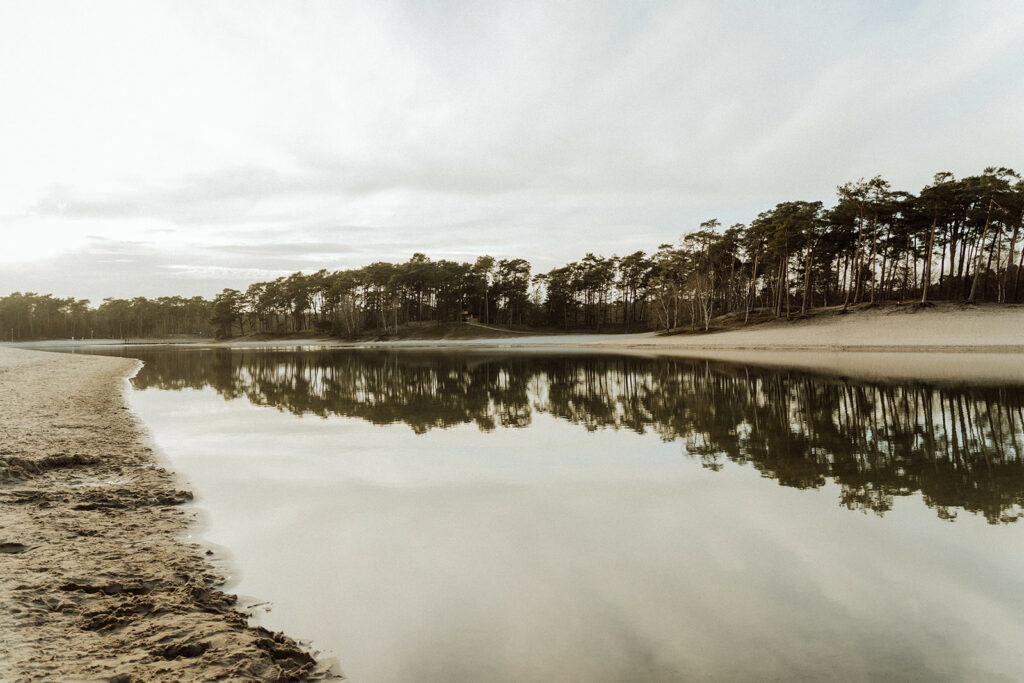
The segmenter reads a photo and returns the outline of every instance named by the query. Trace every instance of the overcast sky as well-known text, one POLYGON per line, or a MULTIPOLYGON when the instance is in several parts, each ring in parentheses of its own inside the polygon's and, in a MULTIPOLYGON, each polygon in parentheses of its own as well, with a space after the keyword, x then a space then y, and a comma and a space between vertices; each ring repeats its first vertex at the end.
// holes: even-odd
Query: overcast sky
POLYGON ((58 2, 8 0, 0 7, 0 295, 16 290, 100 299, 106 296, 206 295, 290 272, 360 266, 375 260, 405 260, 416 250, 435 258, 525 257, 543 271, 592 251, 606 255, 656 249, 713 216, 725 223, 745 222, 781 200, 833 200, 835 185, 881 172, 899 188, 917 191, 940 169, 967 176, 989 165, 1024 166, 1024 2, 916 2, 449 2, 58 2))

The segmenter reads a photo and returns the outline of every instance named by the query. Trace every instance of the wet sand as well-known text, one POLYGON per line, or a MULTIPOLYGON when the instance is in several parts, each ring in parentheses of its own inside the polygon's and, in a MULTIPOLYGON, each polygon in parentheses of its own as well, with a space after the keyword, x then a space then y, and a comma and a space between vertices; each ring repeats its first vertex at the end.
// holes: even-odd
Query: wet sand
POLYGON ((235 608, 235 597, 218 590, 223 580, 198 547, 184 538, 195 513, 182 505, 193 498, 158 461, 137 418, 128 410, 124 399, 125 379, 136 371, 139 362, 120 358, 66 355, 0 347, 0 681, 54 680, 181 681, 224 679, 280 681, 322 679, 330 674, 291 638, 247 625, 247 616, 235 608))

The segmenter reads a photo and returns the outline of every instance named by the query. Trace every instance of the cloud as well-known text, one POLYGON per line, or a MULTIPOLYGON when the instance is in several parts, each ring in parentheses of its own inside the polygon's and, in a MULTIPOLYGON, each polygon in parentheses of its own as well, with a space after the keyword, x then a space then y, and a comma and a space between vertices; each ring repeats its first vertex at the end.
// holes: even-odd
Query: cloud
MULTIPOLYGON (((154 257, 242 268, 305 267, 320 254, 323 266, 354 265, 421 251, 440 257, 482 252, 529 257, 545 267, 587 252, 649 250, 714 216, 726 224, 747 221, 780 200, 832 200, 836 184, 882 172, 898 187, 916 191, 941 169, 969 175, 990 164, 1013 166, 1024 153, 1024 47, 1024 10, 1009 3, 966 2, 901 4, 788 2, 396 3, 216 4, 185 10, 177 3, 100 2, 41 8, 8 4, 0 7, 0 83, 5 93, 4 128, 13 131, 0 175, 0 229, 20 242, 2 258, 23 263, 87 248, 89 234, 134 244, 140 260, 154 257)), ((110 292, 131 289, 129 277, 110 274, 110 292)))

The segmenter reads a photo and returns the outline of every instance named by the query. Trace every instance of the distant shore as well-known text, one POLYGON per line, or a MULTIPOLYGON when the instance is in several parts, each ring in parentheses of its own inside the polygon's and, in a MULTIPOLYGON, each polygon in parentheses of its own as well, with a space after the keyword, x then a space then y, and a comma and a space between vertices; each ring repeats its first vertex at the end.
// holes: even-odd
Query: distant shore
POLYGON ((767 323, 717 333, 622 339, 601 339, 592 346, 613 350, 715 359, 723 361, 789 368, 867 379, 892 379, 985 384, 1024 383, 1024 306, 962 306, 954 304, 943 304, 922 309, 912 305, 880 307, 841 315, 838 310, 824 311, 808 319, 767 323))
MULTIPOLYGON (((168 343, 237 348, 367 348, 481 350, 566 350, 697 357, 875 379, 974 382, 981 383, 1024 382, 1024 305, 966 305, 945 302, 922 308, 912 303, 859 307, 844 314, 840 308, 820 309, 805 318, 781 319, 745 325, 733 318, 727 328, 705 333, 698 331, 669 334, 655 331, 621 334, 601 334, 570 332, 563 334, 500 333, 499 328, 489 327, 476 337, 473 327, 460 330, 445 329, 442 338, 433 338, 421 331, 415 338, 353 341, 323 336, 288 335, 283 337, 237 338, 225 340, 131 340, 131 345, 168 343)), ((22 345, 42 349, 68 345, 73 342, 56 340, 22 345)), ((92 345, 98 340, 84 340, 73 344, 92 345)))
POLYGON ((1024 305, 966 305, 944 303, 924 308, 911 304, 877 306, 843 313, 841 307, 821 310, 806 318, 784 319, 707 334, 656 336, 646 343, 653 345, 705 349, 812 350, 939 351, 964 351, 981 350, 1024 351, 1024 305))
POLYGON ((963 304, 944 302, 921 307, 913 303, 853 307, 846 313, 839 306, 815 310, 809 315, 741 323, 743 317, 734 314, 705 333, 701 329, 623 333, 605 333, 576 330, 563 331, 510 329, 476 323, 414 324, 401 337, 369 337, 352 340, 329 336, 298 333, 236 337, 220 340, 191 337, 110 339, 62 339, 16 342, 0 342, 0 346, 11 346, 42 349, 67 346, 168 344, 181 345, 210 345, 247 347, 313 345, 338 347, 391 345, 396 346, 462 346, 466 345, 529 346, 602 345, 639 348, 706 350, 811 351, 867 351, 968 352, 973 351, 1024 352, 1024 304, 963 304))
POLYGON ((301 646, 285 636, 247 625, 246 616, 234 608, 234 597, 219 591, 220 577, 195 545, 183 540, 192 515, 181 506, 193 497, 176 483, 173 475, 160 467, 140 424, 124 401, 125 378, 136 372, 138 362, 120 358, 64 355, 0 347, 0 505, 4 509, 0 535, 0 680, 192 681, 217 679, 284 681, 324 677, 328 675, 301 646))

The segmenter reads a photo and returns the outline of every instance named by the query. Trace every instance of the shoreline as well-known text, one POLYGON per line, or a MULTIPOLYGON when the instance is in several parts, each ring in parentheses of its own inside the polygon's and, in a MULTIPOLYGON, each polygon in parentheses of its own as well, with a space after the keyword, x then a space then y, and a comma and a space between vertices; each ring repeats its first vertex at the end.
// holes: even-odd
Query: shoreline
MULTIPOLYGON (((487 331, 504 331, 506 336, 456 337, 415 337, 396 339, 347 339, 320 335, 302 336, 298 333, 279 337, 238 337, 222 340, 208 339, 154 338, 122 340, 115 339, 43 340, 20 342, 0 342, 0 346, 42 349, 61 347, 172 345, 244 348, 311 346, 335 347, 488 346, 619 346, 635 348, 682 348, 696 350, 819 351, 847 351, 970 352, 976 350, 1005 353, 1024 353, 1024 304, 963 304, 941 302, 922 309, 914 304, 882 304, 850 310, 844 314, 839 308, 819 309, 805 317, 783 318, 703 332, 697 330, 667 334, 658 330, 622 333, 526 331, 486 327, 487 331)), ((475 323, 466 323, 473 327, 485 327, 475 323)))
MULTIPOLYGON (((176 343, 176 347, 246 349, 379 349, 448 351, 621 353, 635 355, 685 357, 791 368, 836 376, 987 384, 1024 382, 1024 305, 992 305, 972 306, 944 303, 923 309, 913 305, 881 306, 844 313, 823 310, 808 318, 790 321, 780 320, 717 332, 666 336, 655 332, 612 334, 516 335, 510 337, 470 339, 417 339, 382 341, 349 341, 332 338, 245 339, 176 343)), ((41 342, 36 348, 69 347, 68 342, 41 342)), ((165 345, 161 340, 151 340, 156 345, 165 345)))
MULTIPOLYGON (((332 336, 295 333, 273 337, 263 335, 229 338, 224 340, 179 337, 116 339, 48 339, 16 342, 0 341, 0 346, 41 349, 72 346, 133 346, 148 345, 252 347, 314 345, 337 347, 368 346, 434 346, 497 345, 564 346, 568 339, 573 344, 597 344, 671 346, 700 349, 817 350, 903 350, 921 352, 935 349, 960 352, 979 347, 1014 352, 1024 351, 1024 304, 969 304, 939 301, 923 309, 914 303, 865 305, 842 312, 840 308, 816 309, 804 317, 782 318, 702 331, 696 329, 668 334, 661 330, 604 333, 578 330, 513 330, 465 322, 468 327, 485 329, 490 332, 503 332, 505 336, 421 336, 385 339, 346 339, 332 336)), ((423 329, 430 329, 431 323, 423 323, 423 329)), ((439 328, 450 323, 435 323, 439 328)))
POLYGON ((0 593, 0 662, 3 666, 2 680, 55 680, 174 681, 221 678, 276 681, 329 679, 335 675, 291 638, 248 624, 248 616, 236 606, 236 597, 223 592, 224 577, 185 535, 194 530, 195 511, 185 507, 193 496, 160 461, 143 426, 126 403, 126 380, 138 367, 137 360, 0 348, 0 424, 4 441, 0 453, 0 593))

